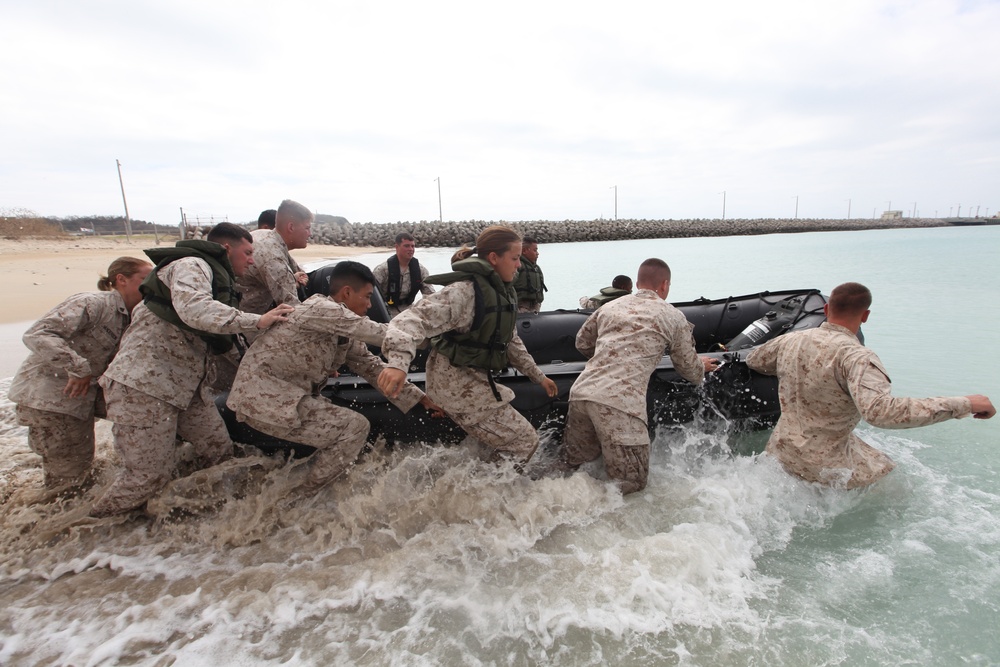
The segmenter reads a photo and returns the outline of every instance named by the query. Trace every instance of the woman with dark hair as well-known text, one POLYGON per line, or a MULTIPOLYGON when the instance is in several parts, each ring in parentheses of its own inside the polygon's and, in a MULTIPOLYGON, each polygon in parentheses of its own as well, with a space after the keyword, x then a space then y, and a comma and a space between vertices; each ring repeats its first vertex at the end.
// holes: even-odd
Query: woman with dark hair
POLYGON ((52 488, 80 482, 90 470, 94 454, 94 418, 99 389, 96 380, 104 371, 117 350, 122 334, 129 323, 131 310, 141 299, 139 286, 153 267, 148 261, 130 257, 121 257, 113 261, 96 285, 102 291, 77 294, 68 298, 36 322, 23 336, 23 341, 30 351, 13 380, 9 393, 10 400, 15 403, 18 423, 28 427, 28 442, 31 449, 42 457, 45 486, 52 488))
POLYGON ((492 374, 511 366, 545 388, 550 397, 559 393, 555 383, 541 372, 516 333, 517 297, 511 283, 520 265, 521 237, 511 228, 495 225, 486 228, 479 236, 474 248, 462 247, 452 258, 453 272, 429 277, 426 282, 444 285, 443 290, 426 296, 391 321, 383 345, 383 352, 389 362, 378 378, 379 389, 390 398, 398 395, 417 347, 424 339, 431 339, 431 349, 426 366, 426 394, 454 421, 478 441, 492 450, 492 459, 509 458, 522 465, 530 459, 538 445, 538 434, 528 421, 509 405, 513 397, 512 389, 494 383, 492 374))

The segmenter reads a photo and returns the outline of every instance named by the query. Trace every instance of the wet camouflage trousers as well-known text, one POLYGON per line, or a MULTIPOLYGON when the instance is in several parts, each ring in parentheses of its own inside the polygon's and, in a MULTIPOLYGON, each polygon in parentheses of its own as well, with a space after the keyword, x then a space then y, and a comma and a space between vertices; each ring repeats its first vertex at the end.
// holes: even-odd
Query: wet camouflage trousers
POLYGON ((623 494, 633 493, 645 488, 648 476, 650 443, 647 427, 641 420, 611 407, 585 400, 570 400, 564 439, 566 463, 573 467, 595 460, 603 454, 605 466, 609 477, 617 482, 623 494))
POLYGON ((482 413, 460 413, 448 412, 448 416, 468 434, 474 438, 482 445, 492 450, 490 460, 509 459, 521 464, 527 463, 539 445, 539 435, 532 425, 509 404, 504 403, 494 410, 489 411, 484 418, 482 413))
POLYGON ((162 489, 172 477, 176 464, 177 436, 194 445, 199 464, 203 467, 215 464, 232 456, 233 445, 221 416, 205 387, 200 385, 187 409, 182 410, 142 392, 112 381, 105 388, 109 420, 113 421, 114 445, 121 461, 121 468, 111 486, 95 501, 92 512, 96 516, 105 516, 124 512, 140 506, 162 489))
POLYGON ((317 488, 341 476, 357 459, 364 445, 370 429, 370 424, 364 416, 350 409, 336 405, 321 397, 309 396, 300 400, 297 411, 302 424, 290 430, 270 425, 245 416, 245 422, 258 431, 296 443, 314 447, 318 450, 310 456, 309 471, 304 484, 307 488, 317 488))
POLYGON ((94 456, 95 445, 94 418, 80 419, 64 414, 18 405, 16 409, 18 423, 28 427, 28 443, 31 450, 42 457, 45 486, 53 487, 72 482, 79 482, 90 470, 94 456))

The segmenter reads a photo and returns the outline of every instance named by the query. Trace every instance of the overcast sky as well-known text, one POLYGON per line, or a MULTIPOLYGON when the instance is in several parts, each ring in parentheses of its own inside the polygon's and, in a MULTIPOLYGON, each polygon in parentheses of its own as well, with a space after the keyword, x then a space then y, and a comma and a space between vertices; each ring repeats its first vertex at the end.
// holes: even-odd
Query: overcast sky
POLYGON ((317 211, 361 222, 437 220, 439 179, 444 220, 546 220, 614 218, 635 218, 718 218, 729 218, 794 217, 869 217, 890 207, 924 216, 996 212, 1000 209, 1000 2, 931 0, 552 2, 402 2, 32 1, 0 0, 0 209, 25 208, 47 216, 123 213, 116 163, 119 159, 132 218, 176 224, 182 207, 187 214, 247 221, 290 197, 317 211))

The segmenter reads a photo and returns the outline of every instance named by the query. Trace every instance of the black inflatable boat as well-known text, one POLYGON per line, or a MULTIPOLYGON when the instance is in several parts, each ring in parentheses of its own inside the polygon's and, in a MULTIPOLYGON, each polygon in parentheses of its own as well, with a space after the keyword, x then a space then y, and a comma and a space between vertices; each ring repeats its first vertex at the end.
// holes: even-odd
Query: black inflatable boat
MULTIPOLYGON (((819 326, 825 319, 822 309, 827 299, 816 289, 805 289, 758 293, 712 300, 704 298, 674 305, 693 323, 697 352, 721 359, 722 367, 707 377, 702 387, 694 387, 679 376, 666 355, 651 376, 647 401, 651 431, 656 425, 689 422, 697 415, 728 419, 737 429, 750 430, 771 427, 779 416, 776 378, 752 372, 743 361, 750 350, 779 335, 819 326)), ((517 332, 538 365, 559 386, 559 395, 553 399, 526 377, 511 369, 498 374, 495 381, 511 388, 516 393, 512 405, 539 429, 562 430, 570 387, 584 368, 585 360, 575 347, 575 335, 592 310, 558 310, 518 316, 517 332)), ((406 416, 363 379, 343 370, 337 378, 331 378, 321 393, 335 403, 362 413, 371 422, 370 440, 383 435, 389 442, 456 442, 464 437, 463 431, 448 419, 434 419, 419 405, 406 416)), ((309 448, 265 435, 236 420, 234 414, 225 405, 226 394, 216 400, 234 440, 267 450, 292 449, 305 453, 309 448)), ((426 350, 411 363, 408 379, 422 389, 425 383, 424 365, 426 350)), ((374 321, 389 322, 388 312, 376 289, 368 315, 374 321)), ((308 293, 325 292, 330 275, 322 270, 312 273, 308 293)))

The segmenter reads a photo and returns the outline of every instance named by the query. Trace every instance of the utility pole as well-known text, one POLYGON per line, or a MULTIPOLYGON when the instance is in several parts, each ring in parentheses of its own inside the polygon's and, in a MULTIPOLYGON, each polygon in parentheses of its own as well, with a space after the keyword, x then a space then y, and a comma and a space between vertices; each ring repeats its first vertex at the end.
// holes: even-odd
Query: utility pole
POLYGON ((794 218, 797 219, 798 217, 798 212, 799 196, 797 195, 793 197, 795 200, 795 213, 794 218))
POLYGON ((851 201, 850 197, 847 201, 848 203, 847 216, 847 220, 850 220, 851 210, 851 201))
POLYGON ((436 177, 435 181, 437 181, 438 194, 439 204, 439 222, 443 223, 442 203, 441 198, 441 190, 440 177, 436 177))
POLYGON ((722 216, 721 220, 724 222, 725 221, 726 209, 726 191, 722 191, 723 200, 722 211, 722 216))
POLYGON ((117 168, 119 177, 125 212, 125 229, 127 241, 131 242, 131 229, 130 220, 124 188, 121 170, 121 165, 120 161, 116 159, 117 168))
POLYGON ((616 222, 618 218, 617 205, 617 185, 611 186, 614 191, 614 219, 616 222))

